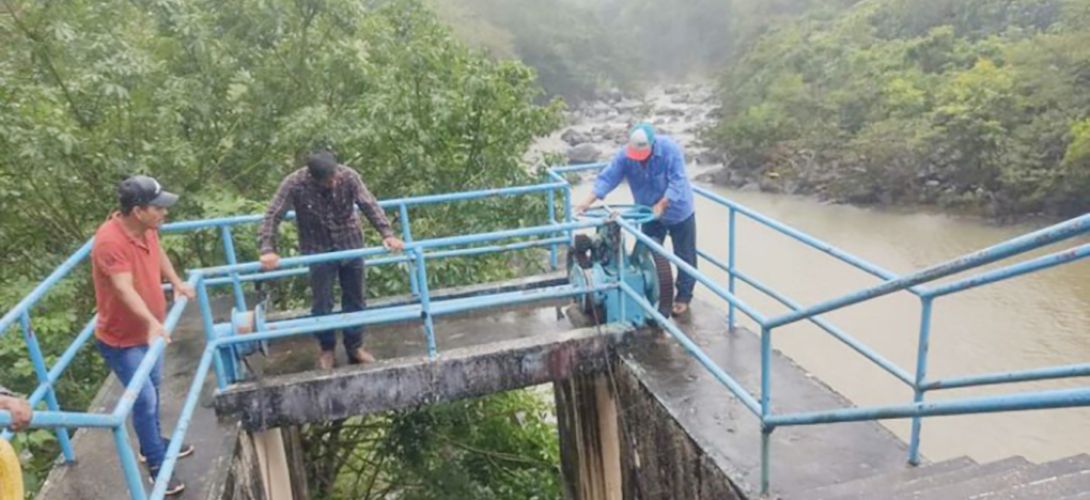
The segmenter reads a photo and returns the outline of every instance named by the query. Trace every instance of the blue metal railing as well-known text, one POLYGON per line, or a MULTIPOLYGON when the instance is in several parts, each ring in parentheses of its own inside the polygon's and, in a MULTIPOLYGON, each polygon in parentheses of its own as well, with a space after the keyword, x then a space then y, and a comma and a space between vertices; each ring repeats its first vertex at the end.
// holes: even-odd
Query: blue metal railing
MULTIPOLYGON (((556 267, 558 246, 570 240, 564 235, 578 229, 599 226, 602 221, 572 222, 570 210, 565 213, 566 223, 556 223, 555 190, 564 190, 566 200, 571 200, 568 183, 551 182, 532 185, 386 200, 379 202, 384 209, 397 209, 406 245, 405 254, 384 256, 368 261, 369 266, 406 263, 411 289, 422 305, 414 310, 401 309, 378 319, 334 318, 340 324, 354 326, 378 321, 419 319, 423 312, 429 353, 433 359, 436 355, 432 316, 526 301, 526 294, 511 295, 484 305, 454 301, 430 302, 427 289, 426 261, 542 247, 550 247, 552 267, 556 267), (546 194, 550 200, 547 225, 481 234, 413 241, 408 207, 499 197, 546 194), (523 238, 506 244, 480 245, 487 242, 523 238)), ((52 389, 68 366, 93 334, 96 318, 92 317, 54 365, 47 370, 31 324, 30 313, 47 292, 88 258, 94 241, 90 239, 0 319, 0 336, 18 321, 22 328, 39 384, 28 399, 34 405, 46 400, 47 410, 34 412, 30 428, 52 428, 56 432, 63 456, 70 464, 76 458, 69 441, 67 428, 98 428, 111 429, 130 496, 135 499, 148 498, 124 427, 138 393, 166 346, 162 338, 153 343, 114 409, 108 414, 61 411, 52 389)), ((347 258, 387 254, 383 248, 372 248, 310 256, 290 257, 281 260, 281 270, 261 272, 259 263, 238 263, 232 233, 233 226, 259 223, 262 219, 261 214, 169 223, 160 228, 162 233, 180 233, 208 229, 218 229, 223 244, 226 266, 190 271, 188 283, 197 289, 207 336, 206 350, 175 430, 172 442, 150 498, 162 498, 195 406, 196 400, 210 365, 214 364, 220 388, 237 375, 221 352, 222 348, 235 344, 287 337, 315 331, 315 325, 303 325, 266 334, 219 338, 210 315, 208 287, 230 284, 237 310, 246 309, 242 284, 298 275, 307 272, 307 264, 347 258)), ((171 335, 189 300, 179 297, 169 311, 163 327, 171 335)), ((536 295, 538 299, 567 296, 612 288, 599 287, 586 290, 570 287, 564 289, 553 288, 536 295)), ((0 410, 0 429, 11 423, 10 413, 0 410)), ((11 431, 5 431, 3 439, 10 439, 11 431)))
MULTIPOLYGON (((727 273, 727 284, 721 285, 670 253, 629 221, 617 221, 625 232, 674 264, 728 303, 727 322, 734 329, 737 309, 760 325, 761 363, 760 393, 754 396, 713 361, 689 337, 637 292, 623 282, 587 289, 565 286, 543 290, 537 297, 561 297, 614 288, 631 297, 762 422, 762 491, 768 491, 771 458, 770 435, 777 427, 892 418, 913 418, 909 462, 918 463, 921 417, 1090 405, 1090 389, 1053 390, 925 403, 925 393, 932 390, 1090 375, 1090 363, 934 380, 926 376, 932 301, 939 297, 1059 265, 1090 256, 1089 244, 929 288, 923 284, 1089 232, 1090 214, 903 277, 698 186, 695 193, 728 209, 728 253, 726 261, 701 251, 699 256, 727 273), (810 321, 913 389, 913 403, 902 405, 836 409, 784 414, 773 414, 770 370, 773 329, 802 320, 810 321), (738 269, 736 254, 737 219, 740 215, 883 280, 879 285, 806 307, 738 269), (822 317, 825 313, 898 291, 909 291, 921 300, 921 319, 915 372, 903 369, 822 317), (768 318, 736 295, 738 281, 784 304, 791 312, 768 318)), ((162 498, 208 372, 215 371, 220 389, 239 377, 233 356, 225 355, 227 348, 244 343, 280 339, 326 329, 422 318, 429 356, 436 357, 433 316, 522 301, 517 294, 498 294, 485 300, 432 302, 428 288, 427 264, 428 260, 548 246, 552 268, 558 266, 558 246, 569 242, 574 231, 599 225, 602 221, 573 221, 572 188, 563 175, 603 168, 604 163, 551 168, 546 172, 550 182, 533 185, 380 201, 384 209, 397 210, 407 251, 401 255, 387 255, 380 247, 282 259, 281 269, 263 272, 257 262, 238 263, 230 228, 261 221, 260 214, 173 223, 163 227, 163 233, 219 228, 227 265, 190 271, 189 282, 197 289, 207 343, 150 498, 162 498), (245 309, 242 284, 304 274, 309 263, 374 255, 368 265, 406 264, 411 290, 419 302, 380 310, 277 322, 254 334, 234 337, 224 325, 215 324, 210 313, 208 287, 230 284, 238 310, 245 309), (408 207, 485 198, 543 193, 548 201, 547 225, 480 234, 413 240, 408 207), (563 223, 555 207, 557 190, 562 191, 563 223), (535 239, 499 244, 489 242, 531 237, 535 239)), ((52 368, 46 372, 38 351, 34 366, 41 382, 30 398, 35 404, 46 398, 49 409, 35 414, 31 427, 54 427, 66 459, 73 459, 64 426, 114 429, 115 442, 132 498, 146 498, 123 428, 132 405, 123 401, 109 414, 63 412, 49 398, 55 382, 93 331, 93 318, 52 368)), ((90 240, 0 320, 0 334, 17 321, 23 326, 32 359, 36 356, 28 313, 41 297, 90 253, 90 240)), ((134 377, 125 394, 135 394, 165 346, 157 340, 140 366, 144 378, 134 377)), ((183 298, 173 305, 166 326, 170 332, 187 303, 183 298)), ((9 414, 0 411, 0 427, 10 422, 9 414)))
POLYGON ((770 468, 770 436, 776 427, 897 418, 913 418, 908 461, 918 465, 922 417, 1082 406, 1090 406, 1090 388, 1028 392, 999 396, 968 398, 931 403, 924 402, 925 392, 932 390, 1086 376, 1090 375, 1090 364, 1078 364, 1014 372, 994 373, 930 381, 926 374, 930 335, 931 305, 935 298, 1075 261, 1090 256, 1090 245, 1084 245, 929 288, 923 284, 1085 234, 1090 232, 1090 213, 902 277, 796 229, 792 228, 703 188, 693 187, 696 194, 728 209, 728 252, 727 263, 700 250, 697 255, 729 274, 727 289, 715 284, 641 232, 635 225, 619 221, 625 231, 676 265, 680 272, 687 272, 728 303, 728 325, 732 330, 736 326, 735 309, 743 312, 760 326, 761 370, 759 401, 711 361, 677 326, 660 314, 634 290, 622 284, 621 288, 676 339, 762 422, 761 492, 768 492, 770 468), (803 320, 810 321, 913 389, 913 403, 904 405, 838 409, 788 414, 773 414, 771 410, 771 349, 773 329, 803 320), (881 284, 811 306, 805 307, 738 269, 736 259, 736 221, 739 214, 883 280, 881 284), (916 369, 913 375, 826 320, 820 315, 899 291, 908 291, 921 299, 921 316, 916 369), (790 312, 767 319, 736 296, 735 281, 742 282, 788 307, 790 312))

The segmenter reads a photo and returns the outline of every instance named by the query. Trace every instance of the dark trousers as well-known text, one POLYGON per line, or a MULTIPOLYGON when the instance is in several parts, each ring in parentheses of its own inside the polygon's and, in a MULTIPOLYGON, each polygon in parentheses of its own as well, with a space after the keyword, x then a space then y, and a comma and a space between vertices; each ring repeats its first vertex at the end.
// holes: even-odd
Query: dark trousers
MULTIPOLYGON (((678 223, 668 225, 656 220, 642 225, 642 232, 663 245, 667 234, 670 238, 673 252, 678 257, 695 268, 697 267, 696 237, 695 213, 678 223)), ((682 302, 687 303, 691 302, 695 281, 694 277, 678 269, 678 274, 676 280, 676 297, 675 302, 682 302)))
MULTIPOLYGON (((311 313, 316 316, 333 313, 334 301, 334 280, 339 279, 341 290, 341 312, 347 313, 363 310, 365 306, 365 283, 364 263, 362 259, 350 259, 311 265, 309 269, 310 282, 313 296, 311 313)), ((355 350, 363 344, 363 327, 343 329, 343 342, 346 351, 351 359, 355 350)), ((323 351, 331 351, 335 349, 336 341, 336 330, 318 332, 316 336, 323 351)))

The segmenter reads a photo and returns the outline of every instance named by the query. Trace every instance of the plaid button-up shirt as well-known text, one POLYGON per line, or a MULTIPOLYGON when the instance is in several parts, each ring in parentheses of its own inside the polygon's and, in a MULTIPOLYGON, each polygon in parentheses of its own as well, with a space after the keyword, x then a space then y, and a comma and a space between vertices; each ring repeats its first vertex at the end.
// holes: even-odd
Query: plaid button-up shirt
POLYGON ((285 178, 267 209, 259 234, 261 253, 277 252, 278 225, 290 207, 295 210, 298 230, 300 251, 307 254, 363 248, 363 240, 359 217, 355 209, 357 206, 384 238, 394 235, 389 221, 376 199, 369 191, 356 171, 339 164, 334 174, 333 188, 322 186, 311 175, 306 167, 299 169, 285 178))

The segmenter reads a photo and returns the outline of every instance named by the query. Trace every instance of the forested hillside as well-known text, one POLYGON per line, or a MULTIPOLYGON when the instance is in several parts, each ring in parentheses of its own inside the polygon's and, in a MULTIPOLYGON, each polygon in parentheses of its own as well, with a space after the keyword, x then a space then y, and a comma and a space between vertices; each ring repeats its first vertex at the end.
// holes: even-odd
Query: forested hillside
POLYGON ((730 160, 727 178, 736 186, 755 181, 767 189, 819 194, 829 199, 860 203, 925 203, 1001 216, 1032 214, 1072 215, 1090 209, 1090 32, 1090 2, 1083 0, 881 0, 861 2, 845 10, 817 12, 769 30, 734 64, 726 67, 719 91, 723 107, 719 122, 705 137, 730 160))
MULTIPOLYGON (((542 105, 533 70, 516 61, 486 58, 457 41, 449 28, 419 1, 293 0, 74 0, 51 2, 4 0, 0 4, 0 246, 0 310, 6 311, 86 239, 116 206, 115 183, 131 173, 150 173, 182 197, 170 216, 175 220, 260 212, 284 175, 299 167, 298 156, 319 144, 333 147, 381 199, 525 183, 535 179, 521 159, 532 139, 557 127, 559 104, 542 105)), ((556 488, 555 435, 533 408, 537 399, 513 392, 483 401, 449 405, 426 415, 394 415, 350 424, 368 432, 347 434, 337 450, 311 450, 335 461, 314 461, 310 474, 318 498, 396 494, 403 498, 426 498, 434 484, 476 498, 528 488, 556 488), (492 462, 482 476, 462 473, 478 464, 483 447, 521 460, 492 462), (378 456, 385 465, 363 482, 345 464, 378 456), (457 426, 418 426, 411 436, 396 431, 422 419, 464 422, 457 426), (527 421, 516 425, 511 408, 520 408, 527 421), (429 445, 401 447, 409 437, 429 445), (459 480, 434 483, 441 477, 459 480)), ((545 220, 544 201, 527 199, 523 204, 485 202, 413 211, 413 230, 419 237, 495 229, 545 220)), ((31 313, 38 337, 51 364, 92 314, 93 297, 85 265, 31 313)), ((98 355, 87 346, 58 386, 64 408, 83 410, 106 375, 98 355)), ((507 260, 481 258, 438 262, 428 271, 435 286, 503 278, 512 272, 507 260)), ((0 341, 0 384, 27 393, 36 383, 20 333, 12 329, 0 341)), ((217 234, 210 232, 165 241, 182 269, 223 263, 217 234)), ((51 432, 39 431, 15 438, 16 446, 26 451, 28 483, 33 493, 57 453, 51 432)), ((407 288, 403 271, 371 269, 368 291, 381 296, 407 288)), ((256 260, 256 232, 239 231, 235 236, 243 261, 256 260)), ((304 302, 303 286, 280 290, 288 305, 304 302)), ((312 428, 317 440, 331 430, 312 428)))

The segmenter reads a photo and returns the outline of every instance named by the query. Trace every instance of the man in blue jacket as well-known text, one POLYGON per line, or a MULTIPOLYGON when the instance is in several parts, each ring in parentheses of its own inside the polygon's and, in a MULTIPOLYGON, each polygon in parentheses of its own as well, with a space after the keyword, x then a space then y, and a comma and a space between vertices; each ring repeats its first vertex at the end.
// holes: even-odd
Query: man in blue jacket
MULTIPOLYGON (((636 204, 652 207, 656 219, 642 226, 642 231, 662 244, 668 234, 671 238, 674 254, 695 268, 697 264, 696 241, 696 227, 692 189, 685 170, 684 154, 679 146, 667 136, 657 136, 651 124, 641 123, 630 132, 628 145, 619 150, 611 162, 597 177, 590 195, 576 207, 576 213, 582 213, 597 200, 602 199, 626 179, 636 204)), ((692 298, 695 279, 687 273, 679 272, 676 282, 676 296, 672 312, 676 316, 687 312, 692 298)))

